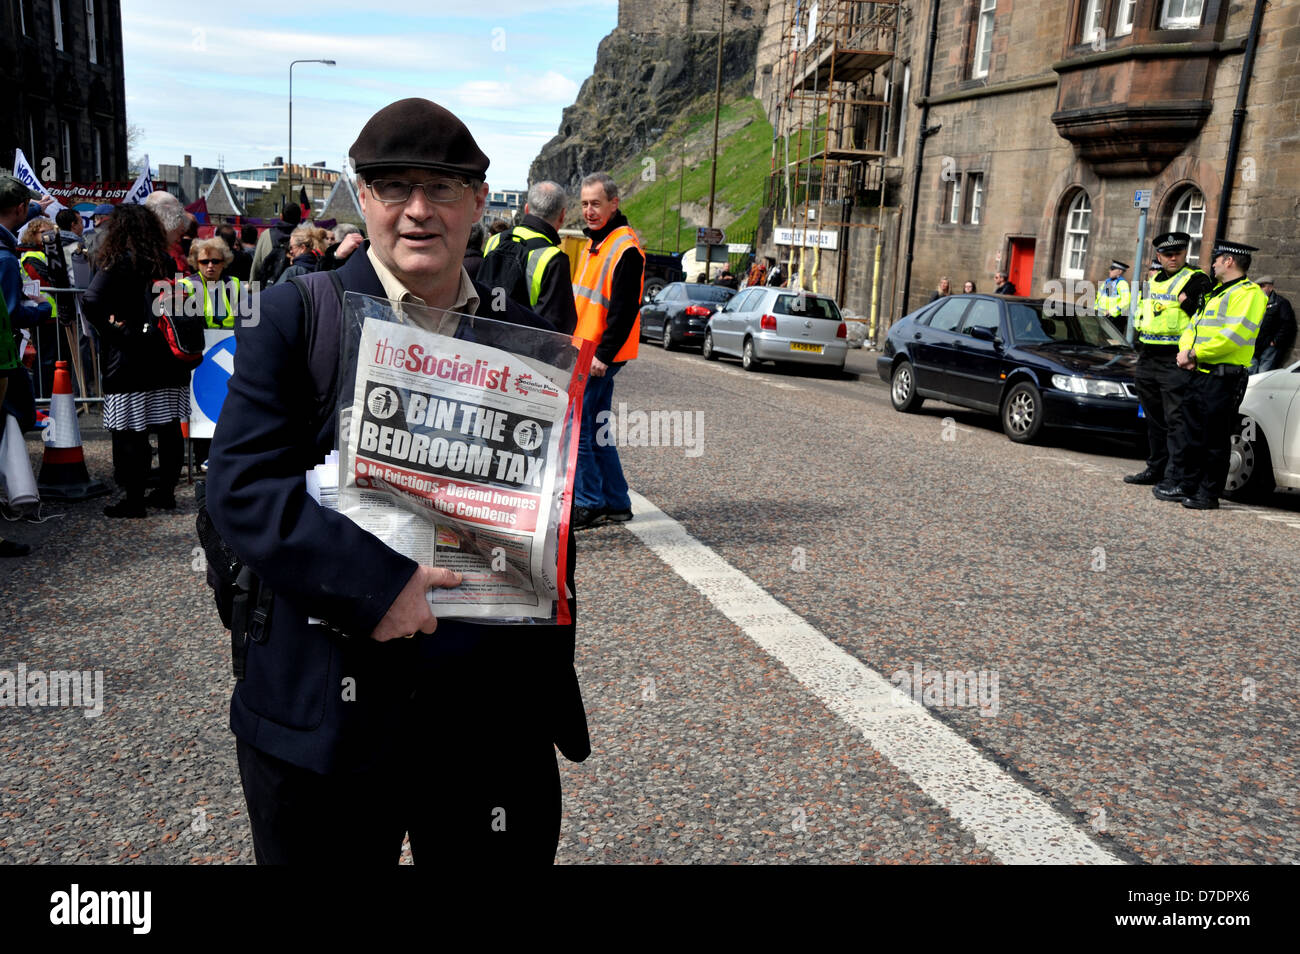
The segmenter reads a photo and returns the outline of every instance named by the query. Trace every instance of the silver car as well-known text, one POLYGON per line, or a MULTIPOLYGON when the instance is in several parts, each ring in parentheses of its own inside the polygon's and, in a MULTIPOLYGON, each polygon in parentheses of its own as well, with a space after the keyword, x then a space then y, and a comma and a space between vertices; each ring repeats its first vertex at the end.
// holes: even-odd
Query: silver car
POLYGON ((721 355, 738 356, 745 370, 756 371, 763 361, 795 362, 843 369, 848 349, 847 328, 834 301, 828 297, 776 287, 743 288, 722 308, 710 317, 703 343, 703 357, 714 361, 721 355))

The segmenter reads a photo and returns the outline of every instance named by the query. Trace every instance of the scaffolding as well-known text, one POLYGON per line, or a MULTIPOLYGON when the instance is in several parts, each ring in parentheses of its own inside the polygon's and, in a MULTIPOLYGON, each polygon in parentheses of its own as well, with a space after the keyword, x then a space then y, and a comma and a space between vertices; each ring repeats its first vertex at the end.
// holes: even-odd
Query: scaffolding
POLYGON ((772 91, 776 98, 771 176, 766 204, 772 211, 773 238, 789 238, 789 244, 778 242, 778 252, 787 252, 786 274, 804 290, 842 297, 850 233, 854 229, 880 230, 880 221, 853 220, 852 209, 868 200, 883 203, 890 109, 890 73, 897 49, 899 2, 861 2, 857 0, 781 0, 783 29, 772 91), (830 277, 821 273, 822 249, 835 249, 837 266, 830 277))

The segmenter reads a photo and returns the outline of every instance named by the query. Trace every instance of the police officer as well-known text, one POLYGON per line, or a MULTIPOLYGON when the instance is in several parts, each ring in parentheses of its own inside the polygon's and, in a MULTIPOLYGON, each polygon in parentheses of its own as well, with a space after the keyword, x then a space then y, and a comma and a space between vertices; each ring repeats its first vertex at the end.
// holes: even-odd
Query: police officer
POLYGON ((1179 339, 1178 367, 1193 371, 1188 392, 1184 425, 1188 434, 1182 506, 1192 509, 1217 509, 1228 474, 1232 436, 1239 422, 1238 411, 1245 392, 1255 344, 1268 299, 1264 292, 1246 277, 1256 247, 1223 239, 1214 245, 1212 267, 1217 283, 1179 339))
POLYGON ((1119 326, 1122 329, 1126 328, 1131 296, 1129 283, 1122 277, 1130 265, 1114 259, 1110 265, 1107 279, 1102 285, 1096 297, 1096 307, 1099 312, 1113 319, 1123 319, 1119 326))
POLYGON ((1160 267, 1141 294, 1140 309, 1135 317, 1139 356, 1135 377, 1138 396, 1146 418, 1149 451, 1145 470, 1125 477, 1125 483, 1153 485, 1153 493, 1162 500, 1180 500, 1186 495, 1182 488, 1185 430, 1180 427, 1183 404, 1190 379, 1189 372, 1177 366, 1178 340, 1212 283, 1207 274, 1186 264, 1190 235, 1184 232, 1165 232, 1152 240, 1160 267))

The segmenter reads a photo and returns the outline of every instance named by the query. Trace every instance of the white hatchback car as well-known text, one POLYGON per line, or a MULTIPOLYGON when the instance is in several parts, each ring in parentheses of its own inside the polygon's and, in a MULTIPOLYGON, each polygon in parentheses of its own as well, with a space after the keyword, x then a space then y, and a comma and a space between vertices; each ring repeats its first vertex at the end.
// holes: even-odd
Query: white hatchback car
POLYGON ((1276 488, 1300 489, 1300 360, 1287 367, 1251 376, 1240 410, 1243 419, 1240 433, 1234 436, 1225 493, 1230 499, 1241 501, 1262 499, 1276 488))
POLYGON ((708 360, 715 360, 721 355, 738 356, 745 371, 757 371, 763 361, 793 362, 826 366, 843 370, 848 350, 847 329, 837 306, 831 298, 813 293, 794 292, 782 287, 761 287, 743 288, 710 318, 702 346, 702 354, 708 360))

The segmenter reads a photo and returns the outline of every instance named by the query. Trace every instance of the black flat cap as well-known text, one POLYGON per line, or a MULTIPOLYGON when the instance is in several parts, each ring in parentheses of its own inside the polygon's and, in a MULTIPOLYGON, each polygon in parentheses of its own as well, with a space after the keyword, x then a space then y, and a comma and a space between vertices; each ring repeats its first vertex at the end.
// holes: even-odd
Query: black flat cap
POLYGON ((480 149, 466 126, 448 110, 426 99, 408 98, 390 104, 371 117, 351 147, 349 154, 356 172, 364 174, 367 169, 388 168, 418 168, 436 170, 483 181, 490 161, 480 149))
POLYGON ((1153 246, 1159 252, 1169 253, 1188 247, 1191 241, 1191 235, 1185 232, 1171 231, 1156 236, 1153 240, 1153 246))

